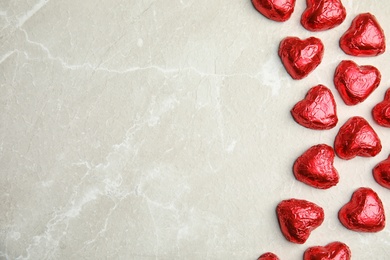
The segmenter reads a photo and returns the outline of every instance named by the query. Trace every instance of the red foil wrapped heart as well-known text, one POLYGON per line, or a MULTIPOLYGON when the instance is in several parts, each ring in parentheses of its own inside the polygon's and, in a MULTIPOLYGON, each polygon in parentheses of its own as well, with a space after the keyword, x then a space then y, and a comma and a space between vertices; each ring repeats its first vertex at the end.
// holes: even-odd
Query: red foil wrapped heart
POLYGON ((304 100, 300 101, 295 105, 291 111, 292 116, 297 123, 307 128, 318 130, 330 129, 337 125, 338 119, 336 111, 336 103, 333 95, 331 91, 326 87, 322 85, 317 85, 309 90, 304 100))
POLYGON ((304 183, 316 188, 322 189, 326 189, 336 185, 339 180, 339 175, 337 171, 333 165, 335 155, 333 148, 325 144, 320 144, 311 147, 300 156, 295 162, 293 168, 294 175, 296 179, 304 183))
POLYGON ((374 179, 378 182, 377 183, 386 188, 390 189, 390 154, 389 157, 385 160, 379 163, 374 167, 373 172, 374 179))
POLYGON ((284 22, 290 18, 294 10, 296 0, 252 0, 252 3, 255 9, 263 15, 269 19, 280 22, 284 22))
POLYGON ((381 75, 378 69, 373 66, 365 65, 367 66, 359 66, 354 62, 350 60, 342 60, 335 70, 334 79, 334 83, 336 88, 340 94, 341 97, 347 105, 355 105, 362 102, 379 86, 381 79, 381 75))
POLYGON ((295 243, 302 244, 309 238, 311 231, 321 225, 324 219, 324 212, 322 208, 315 204, 311 202, 305 200, 293 199, 284 200, 279 203, 276 209, 277 216, 282 233, 288 241, 295 243))
POLYGON ((303 13, 301 17, 301 23, 306 30, 315 31, 321 31, 330 29, 335 27, 341 24, 345 20, 346 16, 346 9, 342 4, 340 0, 306 0, 307 4, 307 9, 303 13))
POLYGON ((279 49, 278 53, 285 68, 290 75, 294 79, 300 79, 304 78, 318 66, 321 62, 323 57, 324 49, 323 44, 319 38, 312 37, 302 40, 296 37, 286 37, 280 42, 279 49))
POLYGON ((263 254, 256 260, 279 260, 278 256, 277 256, 274 254, 270 252, 268 252, 263 254))
POLYGON ((381 142, 378 136, 374 130, 365 119, 361 117, 356 116, 351 118, 340 128, 338 133, 335 138, 334 147, 336 154, 341 158, 347 160, 351 159, 357 156, 368 157, 372 157, 377 155, 381 151, 382 147, 381 142))
POLYGON ((325 246, 316 246, 308 248, 304 253, 303 260, 350 260, 351 258, 351 252, 349 247, 345 244, 341 242, 336 241, 328 244, 325 246))
POLYGON ((380 125, 386 127, 390 127, 390 87, 386 92, 385 96, 383 101, 379 103, 373 108, 372 113, 373 119, 380 125))
POLYGON ((347 228, 354 231, 369 232, 377 232, 383 230, 385 226, 385 213, 382 202, 376 192, 369 188, 362 187, 355 191, 352 196, 350 201, 339 210, 338 216, 341 223, 347 228))
POLYGON ((381 54, 385 52, 386 46, 385 36, 383 30, 376 19, 372 14, 368 13, 360 14, 352 21, 351 26, 344 34, 341 38, 339 43, 342 50, 347 54, 355 56, 376 56, 381 54))

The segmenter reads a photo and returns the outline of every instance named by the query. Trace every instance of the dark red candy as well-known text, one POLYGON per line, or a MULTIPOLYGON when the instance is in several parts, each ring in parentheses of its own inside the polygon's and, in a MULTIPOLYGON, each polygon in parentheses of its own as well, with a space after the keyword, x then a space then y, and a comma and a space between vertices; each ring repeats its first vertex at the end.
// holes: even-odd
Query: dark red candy
POLYGON ((345 244, 341 242, 336 241, 336 242, 329 243, 328 245, 324 246, 316 246, 308 248, 304 253, 304 255, 303 260, 350 260, 351 258, 351 252, 348 246, 345 244))
POLYGON ((342 224, 347 228, 354 231, 369 232, 377 232, 383 230, 385 226, 385 213, 382 202, 376 192, 369 188, 360 188, 354 192, 349 202, 341 208, 338 214, 339 219, 342 224))
POLYGON ((304 78, 311 72, 321 63, 323 56, 324 51, 324 47, 322 42, 319 38, 312 37, 302 40, 296 37, 286 37, 280 42, 279 49, 278 53, 284 66, 293 79, 300 79, 304 78))
POLYGON ((338 133, 335 139, 334 146, 335 151, 338 156, 343 159, 348 160, 353 158, 357 156, 368 157, 372 157, 377 155, 381 151, 382 147, 381 142, 378 136, 374 130, 364 118, 356 116, 351 118, 340 128, 338 133))
POLYGON ((381 185, 386 188, 390 189, 390 155, 387 159, 379 163, 374 167, 373 172, 374 179, 381 185))
POLYGON ((311 231, 321 225, 324 219, 324 212, 322 208, 315 204, 311 202, 305 200, 293 199, 284 200, 279 203, 276 209, 276 211, 281 231, 287 240, 294 243, 302 244, 309 238, 311 231))
POLYGON ((306 30, 315 31, 321 31, 330 29, 335 27, 341 24, 345 20, 346 16, 346 10, 342 4, 340 0, 306 0, 307 4, 307 9, 303 13, 301 17, 301 23, 306 30))
POLYGON ((296 179, 315 188, 326 189, 336 185, 339 180, 339 176, 337 171, 333 165, 335 155, 333 148, 325 144, 320 144, 311 147, 300 156, 295 162, 293 168, 294 175, 296 179))
POLYGON ((380 125, 386 127, 390 127, 390 90, 389 88, 386 92, 385 96, 383 101, 379 103, 374 107, 372 111, 373 119, 380 125))
POLYGON ((372 14, 368 13, 360 14, 353 20, 349 29, 343 35, 340 40, 340 46, 343 51, 347 54, 355 56, 376 56, 381 54, 385 52, 386 47, 384 31, 383 30, 376 19, 372 14))
POLYGON ((350 60, 342 60, 338 66, 335 71, 334 78, 334 83, 336 88, 340 94, 346 105, 355 105, 362 102, 379 86, 381 79, 381 75, 378 69, 373 66, 365 65, 367 66, 359 66, 354 62, 350 60))
POLYGON ((276 21, 281 22, 288 20, 291 16, 294 10, 296 0, 252 0, 252 3, 256 10, 269 19, 276 21))
POLYGON ((268 252, 263 254, 256 260, 279 260, 278 256, 277 256, 274 254, 270 252, 268 252))
POLYGON ((291 111, 291 113, 295 121, 301 125, 308 128, 318 130, 330 129, 334 127, 338 122, 338 118, 336 112, 336 103, 333 95, 331 91, 326 87, 322 85, 318 85, 311 88, 304 99, 296 104, 291 111))

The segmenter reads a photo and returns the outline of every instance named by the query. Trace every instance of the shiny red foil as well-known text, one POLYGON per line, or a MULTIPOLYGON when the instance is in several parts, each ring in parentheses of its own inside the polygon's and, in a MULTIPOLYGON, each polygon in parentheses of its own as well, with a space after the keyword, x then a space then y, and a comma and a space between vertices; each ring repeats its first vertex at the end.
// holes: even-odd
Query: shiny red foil
POLYGON ((284 200, 279 203, 276 209, 277 216, 282 233, 288 241, 295 243, 302 244, 309 238, 311 231, 321 225, 324 219, 324 212, 322 208, 315 204, 311 202, 305 200, 293 199, 284 200))
POLYGON ((352 22, 350 27, 344 34, 340 39, 339 43, 342 50, 347 54, 355 56, 376 56, 381 54, 385 52, 386 46, 386 42, 384 32, 375 17, 375 16, 369 13, 364 13, 358 15, 352 22))
POLYGON ((306 0, 307 5, 307 9, 303 13, 301 17, 301 23, 306 30, 315 31, 321 31, 331 29, 341 24, 345 20, 346 16, 346 9, 342 4, 340 0, 306 0))
POLYGON ((304 99, 296 104, 291 111, 292 116, 297 123, 307 128, 317 130, 321 130, 330 129, 336 126, 338 119, 336 111, 336 103, 333 95, 331 91, 326 87, 322 85, 318 85, 311 88, 306 95, 305 99, 304 99))
POLYGON ((300 79, 304 78, 318 66, 321 62, 323 57, 324 49, 323 43, 320 39, 313 37, 308 38, 302 40, 297 37, 286 37, 280 42, 279 49, 278 53, 285 68, 290 75, 294 79, 300 79))
POLYGON ((376 192, 369 188, 362 187, 355 191, 352 196, 350 201, 339 210, 338 216, 341 223, 347 228, 354 231, 369 232, 377 232, 383 230, 385 226, 385 213, 382 202, 376 192))
POLYGON ((390 127, 390 90, 389 88, 386 92, 385 96, 383 101, 379 103, 375 106, 374 107, 372 111, 372 115, 375 122, 382 126, 386 127, 390 127))
POLYGON ((341 158, 347 160, 351 159, 357 156, 368 157, 372 157, 377 155, 381 151, 382 147, 381 142, 378 136, 374 130, 365 119, 361 117, 356 116, 351 118, 340 128, 338 133, 335 138, 334 147, 336 154, 341 158))
POLYGON ((339 175, 337 171, 333 165, 335 155, 334 151, 332 147, 325 144, 320 144, 311 147, 300 156, 295 162, 293 168, 294 175, 296 179, 306 184, 316 188, 323 189, 327 189, 337 184, 339 180, 339 175))
POLYGON ((373 66, 367 65, 363 66, 359 66, 354 62, 350 60, 342 60, 335 70, 334 78, 334 82, 335 86, 339 93, 341 97, 347 105, 355 105, 364 101, 379 85, 381 81, 381 74, 378 69, 373 66))
POLYGON ((290 18, 294 10, 296 0, 252 0, 252 3, 255 9, 263 15, 269 19, 280 22, 284 22, 290 18))
POLYGON ((268 252, 263 254, 256 260, 279 260, 278 256, 277 256, 274 254, 270 252, 268 252))
POLYGON ((379 163, 374 167, 373 172, 374 179, 378 182, 377 183, 386 188, 390 189, 390 155, 387 159, 379 163))
POLYGON ((303 260, 350 260, 351 258, 351 251, 349 247, 345 244, 341 242, 336 241, 328 244, 325 246, 316 246, 308 248, 304 253, 303 260))

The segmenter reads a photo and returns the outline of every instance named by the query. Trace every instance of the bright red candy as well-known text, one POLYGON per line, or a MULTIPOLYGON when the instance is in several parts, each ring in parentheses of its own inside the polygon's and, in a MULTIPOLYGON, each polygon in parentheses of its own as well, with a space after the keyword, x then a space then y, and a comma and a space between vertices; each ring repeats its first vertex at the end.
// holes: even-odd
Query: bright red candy
POLYGON ((376 56, 381 54, 385 52, 386 46, 385 36, 383 30, 376 19, 372 14, 368 13, 360 14, 352 21, 352 23, 350 27, 344 34, 341 38, 339 43, 342 50, 347 54, 355 56, 376 56))
POLYGON ((336 103, 333 95, 331 91, 326 87, 322 85, 318 85, 311 88, 304 99, 296 104, 291 111, 292 116, 297 123, 305 127, 312 129, 319 130, 330 129, 334 127, 338 122, 338 118, 336 112, 336 103))
POLYGON ((374 107, 372 111, 373 119, 380 125, 386 127, 390 127, 390 90, 389 88, 386 92, 385 96, 383 101, 379 103, 374 107))
POLYGON ((350 201, 339 210, 338 216, 341 223, 347 228, 354 231, 369 232, 377 232, 383 230, 385 226, 385 213, 382 202, 376 192, 369 188, 362 187, 355 191, 352 196, 350 201))
POLYGON ((276 209, 276 211, 280 227, 283 234, 288 241, 295 243, 302 244, 309 238, 311 231, 321 225, 324 219, 324 212, 322 208, 315 204, 311 202, 305 200, 293 199, 284 200, 279 203, 276 209))
POLYGON ((334 146, 336 154, 341 158, 347 160, 351 159, 357 156, 368 157, 372 157, 376 155, 381 151, 382 147, 381 142, 378 136, 374 130, 365 119, 361 117, 356 116, 349 119, 340 129, 335 139, 334 146))
POLYGON ((334 83, 336 88, 340 94, 346 105, 355 105, 362 102, 379 86, 381 79, 381 75, 378 69, 373 66, 365 65, 367 66, 359 66, 354 62, 350 60, 342 60, 338 66, 335 71, 334 78, 334 83))
POLYGON ((296 179, 315 188, 326 189, 336 185, 339 180, 339 176, 337 171, 333 165, 335 155, 333 148, 325 144, 320 144, 311 147, 300 156, 295 162, 293 168, 294 175, 296 179))
POLYGON ((263 254, 256 260, 279 260, 278 256, 277 256, 274 254, 270 252, 268 252, 263 254))
POLYGON ((269 19, 276 21, 281 22, 288 20, 291 16, 294 10, 296 0, 252 0, 252 3, 256 10, 262 14, 269 19))
POLYGON ((374 167, 373 172, 374 179, 382 186, 386 188, 390 189, 390 154, 389 157, 385 160, 379 163, 374 167))
POLYGON ((345 244, 341 242, 336 241, 328 244, 325 246, 316 246, 308 248, 304 253, 303 260, 350 260, 351 258, 351 252, 348 246, 345 244))
POLYGON ((319 38, 312 37, 302 40, 297 37, 286 37, 280 42, 279 49, 278 53, 284 66, 293 79, 300 79, 304 78, 311 72, 321 63, 323 56, 324 51, 324 47, 322 42, 319 38))
POLYGON ((303 13, 301 17, 301 23, 306 30, 315 31, 321 31, 330 29, 335 27, 341 24, 345 20, 346 16, 346 10, 342 4, 340 0, 306 0, 307 4, 307 9, 303 13))

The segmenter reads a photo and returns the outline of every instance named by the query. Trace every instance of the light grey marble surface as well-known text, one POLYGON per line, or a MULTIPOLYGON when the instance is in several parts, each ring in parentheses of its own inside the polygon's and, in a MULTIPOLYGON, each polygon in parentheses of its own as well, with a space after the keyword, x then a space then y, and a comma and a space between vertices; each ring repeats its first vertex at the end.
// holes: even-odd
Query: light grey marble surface
POLYGON ((390 4, 384 0, 370 1, 344 0, 348 15, 346 21, 334 30, 318 33, 306 32, 298 23, 305 6, 305 1, 297 1, 295 12, 288 22, 278 23, 267 20, 254 10, 249 0, 216 1, 172 0, 151 1, 1 0, 0 5, 0 181, 1 189, 0 212, 0 259, 254 259, 266 251, 272 251, 284 259, 301 259, 306 248, 339 240, 349 244, 354 259, 388 259, 390 252, 390 227, 377 234, 356 233, 345 229, 336 218, 338 210, 359 186, 372 187, 380 196, 390 217, 390 191, 376 184, 371 175, 371 168, 390 154, 390 130, 375 125, 370 114, 371 108, 381 100, 390 82, 390 51, 376 58, 352 58, 359 64, 376 65, 382 72, 382 84, 365 102, 354 107, 347 107, 340 98, 332 83, 333 72, 339 61, 351 58, 338 49, 338 40, 356 15, 363 12, 371 12, 376 16, 390 39, 390 4), (376 157, 344 161, 336 158, 335 165, 341 176, 338 186, 325 190, 316 190, 295 180, 291 170, 294 160, 311 145, 322 143, 332 144, 339 127, 352 115, 362 115, 372 124, 382 140, 384 150, 376 157), (287 242, 280 232, 275 214, 277 202, 292 197, 313 201, 324 208, 326 219, 303 246, 287 242), (292 106, 303 97, 310 87, 320 83, 328 86, 335 94, 340 121, 336 128, 328 131, 315 131, 303 128, 294 122, 289 112, 292 106), (277 46, 284 36, 308 37, 312 35, 321 38, 326 48, 323 63, 304 80, 294 81, 288 76, 277 55, 277 46))

